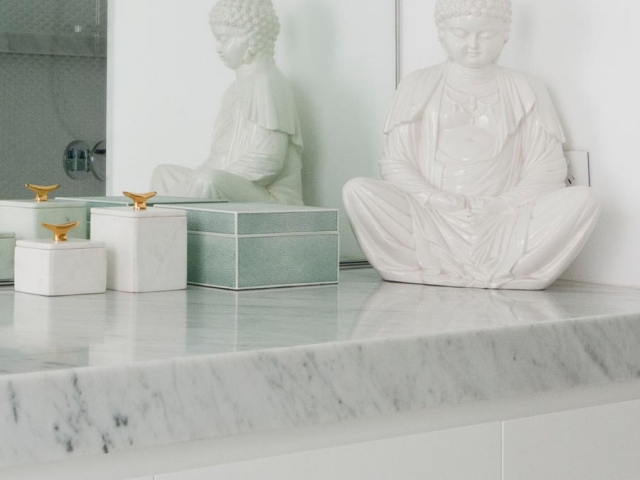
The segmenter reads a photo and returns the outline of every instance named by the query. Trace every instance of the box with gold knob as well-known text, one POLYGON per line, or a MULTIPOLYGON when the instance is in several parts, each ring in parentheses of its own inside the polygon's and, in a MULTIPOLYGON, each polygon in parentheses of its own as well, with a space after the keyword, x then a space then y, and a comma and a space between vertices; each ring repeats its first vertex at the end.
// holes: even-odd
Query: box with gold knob
POLYGON ((96 241, 105 242, 108 254, 107 288, 114 290, 134 293, 179 290, 186 289, 187 273, 187 233, 186 212, 177 210, 162 210, 155 208, 146 208, 146 201, 151 198, 148 193, 139 195, 124 193, 133 200, 133 207, 113 208, 92 208, 91 213, 91 238, 96 241))
POLYGON ((15 252, 15 291, 19 292, 47 296, 61 296, 105 293, 106 289, 107 263, 106 249, 103 243, 67 237, 78 227, 79 221, 58 225, 46 224, 42 225, 52 238, 48 240, 39 239, 31 240, 17 240, 15 252))
MULTIPOLYGON (((124 196, 83 197, 56 197, 56 201, 75 202, 81 202, 86 205, 87 219, 87 231, 89 237, 90 235, 91 208, 104 208, 134 206, 133 199, 123 195, 124 196)), ((221 203, 229 203, 225 200, 216 200, 197 198, 176 197, 159 195, 151 198, 146 202, 148 206, 180 204, 198 204, 221 203)))
POLYGON ((42 223, 61 224, 72 222, 79 222, 78 226, 69 234, 73 238, 87 239, 86 224, 86 204, 79 202, 48 200, 51 193, 57 189, 58 185, 45 186, 27 185, 25 186, 34 193, 33 200, 6 200, 0 201, 0 227, 3 231, 14 232, 17 240, 47 239, 51 234, 41 226, 42 223))

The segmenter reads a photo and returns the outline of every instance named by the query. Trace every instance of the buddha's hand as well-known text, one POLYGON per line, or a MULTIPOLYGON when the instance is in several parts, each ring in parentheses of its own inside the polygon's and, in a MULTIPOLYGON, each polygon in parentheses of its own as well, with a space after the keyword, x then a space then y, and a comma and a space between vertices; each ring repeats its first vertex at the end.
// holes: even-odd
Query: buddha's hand
POLYGON ((462 195, 449 193, 437 192, 429 195, 426 206, 445 211, 455 211, 466 210, 469 206, 469 202, 468 198, 462 195))
POLYGON ((472 197, 470 201, 470 208, 472 212, 479 214, 483 216, 488 216, 510 212, 511 209, 508 203, 503 199, 499 197, 472 197))
POLYGON ((214 169, 213 165, 212 165, 208 162, 206 162, 202 164, 194 169, 194 171, 200 173, 205 172, 209 172, 214 169))

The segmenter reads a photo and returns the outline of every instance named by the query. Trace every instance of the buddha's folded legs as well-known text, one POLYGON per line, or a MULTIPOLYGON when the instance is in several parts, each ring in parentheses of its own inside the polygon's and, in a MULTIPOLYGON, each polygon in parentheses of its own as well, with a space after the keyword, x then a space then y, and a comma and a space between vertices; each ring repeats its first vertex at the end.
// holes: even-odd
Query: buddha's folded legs
POLYGON ((243 177, 221 170, 192 169, 174 165, 160 165, 154 171, 151 183, 151 189, 162 195, 180 196, 198 198, 206 198, 214 200, 225 200, 236 203, 252 202, 269 203, 276 202, 273 197, 266 188, 255 184, 243 177))
POLYGON ((366 179, 354 179, 346 185, 343 192, 344 204, 357 239, 369 261, 386 280, 437 285, 513 289, 543 289, 553 283, 575 258, 588 238, 597 221, 599 213, 598 203, 589 189, 582 187, 563 188, 540 196, 535 202, 524 205, 507 214, 497 214, 486 218, 460 213, 442 211, 429 207, 420 207, 407 193, 388 182, 366 179))
POLYGON ((558 278, 576 257, 586 242, 597 222, 600 210, 599 204, 590 189, 583 187, 570 187, 555 191, 543 196, 533 204, 529 226, 527 245, 523 256, 513 269, 514 280, 505 284, 503 288, 524 289, 540 289, 545 288, 558 278))
POLYGON ((348 182, 343 189, 343 199, 347 215, 355 233, 358 243, 373 266, 380 271, 387 270, 402 272, 419 277, 420 269, 416 255, 413 231, 413 223, 408 202, 405 194, 388 182, 362 178, 356 178, 348 182))
POLYGON ((154 170, 151 181, 151 189, 161 195, 165 195, 187 197, 205 197, 199 193, 194 187, 195 187, 190 180, 194 170, 189 168, 175 165, 160 165, 154 170))
POLYGON ((195 176, 196 181, 208 186, 210 190, 210 198, 214 198, 225 199, 233 203, 275 203, 275 199, 269 192, 267 188, 257 185, 243 177, 223 170, 207 170, 199 171, 195 176))

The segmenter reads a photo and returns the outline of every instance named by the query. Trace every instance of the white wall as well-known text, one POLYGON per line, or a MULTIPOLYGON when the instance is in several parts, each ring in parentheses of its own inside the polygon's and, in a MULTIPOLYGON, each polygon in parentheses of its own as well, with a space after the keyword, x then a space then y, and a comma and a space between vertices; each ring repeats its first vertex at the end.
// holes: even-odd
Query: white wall
POLYGON ((109 194, 117 194, 123 190, 148 191, 152 169, 160 163, 172 163, 188 166, 197 166, 207 158, 214 122, 222 92, 233 80, 233 73, 218 66, 219 61, 208 22, 211 0, 168 1, 161 0, 110 0, 108 65, 109 75, 109 157, 110 173, 107 188, 109 194))
MULTIPOLYGON (((640 65, 638 60, 640 3, 621 0, 513 0, 514 18, 511 39, 502 57, 503 65, 529 72, 545 81, 553 98, 567 136, 566 150, 588 150, 591 154, 592 186, 601 199, 603 208, 601 220, 591 239, 565 278, 591 282, 640 287, 640 184, 640 162, 636 161, 638 149, 636 141, 640 131, 640 65)), ((402 0, 401 63, 403 74, 444 60, 433 23, 434 0, 402 0)))
MULTIPOLYGON (((277 62, 292 84, 301 123, 305 150, 303 158, 303 182, 305 203, 309 205, 342 208, 341 189, 347 180, 356 176, 377 176, 384 118, 395 89, 395 33, 394 0, 273 0, 283 26, 277 48, 277 62)), ((110 174, 107 191, 114 194, 124 190, 147 190, 153 167, 164 162, 194 167, 205 160, 209 150, 214 122, 223 92, 234 80, 233 74, 217 58, 214 41, 208 23, 208 14, 215 0, 111 0, 109 67, 110 174)), ((341 253, 344 260, 363 259, 343 213, 341 217, 341 253)))
POLYGON ((340 209, 341 260, 362 260, 364 256, 358 247, 343 210, 341 195, 342 187, 349 179, 360 176, 375 177, 379 176, 378 163, 382 149, 382 133, 385 116, 395 90, 395 29, 394 0, 273 0, 282 24, 282 31, 278 46, 277 59, 279 65, 292 84, 300 118, 305 145, 303 179, 305 204, 340 209))

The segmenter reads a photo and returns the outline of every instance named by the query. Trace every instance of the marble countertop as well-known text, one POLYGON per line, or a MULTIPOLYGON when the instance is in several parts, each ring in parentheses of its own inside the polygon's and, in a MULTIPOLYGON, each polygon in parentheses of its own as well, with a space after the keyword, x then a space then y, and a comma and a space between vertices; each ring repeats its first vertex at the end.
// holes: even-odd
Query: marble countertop
POLYGON ((74 455, 106 453, 119 449, 143 447, 418 410, 624 380, 640 378, 640 290, 562 282, 543 292, 489 291, 382 283, 374 270, 343 270, 340 285, 238 292, 191 287, 187 291, 144 294, 109 292, 105 295, 47 298, 15 293, 11 288, 0 288, 0 466, 67 458, 74 455))

